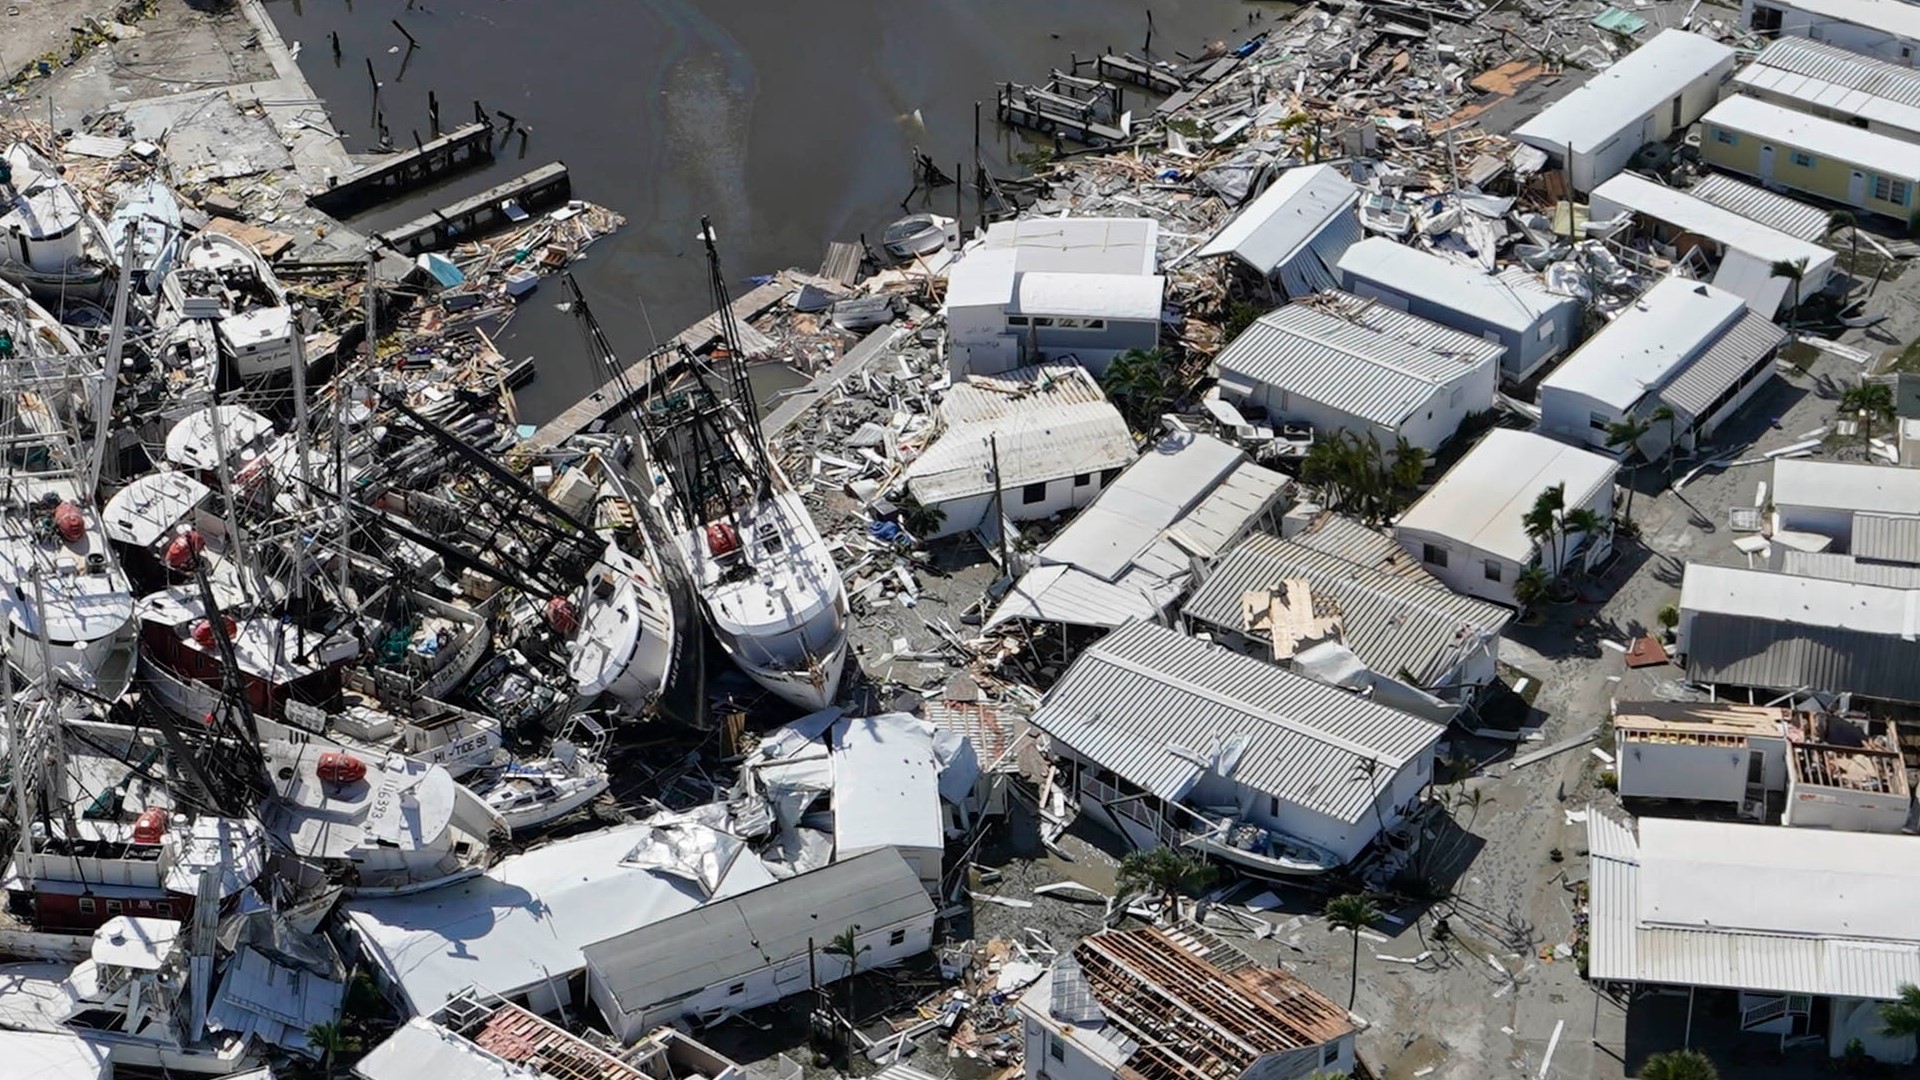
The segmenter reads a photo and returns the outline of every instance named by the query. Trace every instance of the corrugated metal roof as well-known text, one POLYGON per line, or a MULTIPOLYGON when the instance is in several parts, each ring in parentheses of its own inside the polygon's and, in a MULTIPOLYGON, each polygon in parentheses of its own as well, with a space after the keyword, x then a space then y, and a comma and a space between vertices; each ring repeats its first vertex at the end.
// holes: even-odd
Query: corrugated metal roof
POLYGON ((1498 360, 1503 346, 1346 293, 1331 292, 1307 302, 1296 302, 1259 318, 1214 358, 1218 372, 1277 389, 1324 405, 1368 423, 1395 427, 1451 384, 1498 360))
POLYGON ((1695 280, 1674 276, 1664 278, 1585 342, 1539 385, 1542 402, 1550 392, 1575 394, 1611 405, 1622 413, 1681 374, 1692 361, 1706 352, 1749 310, 1739 295, 1695 280))
POLYGON ((1737 615, 1701 614, 1691 617, 1687 675, 1696 682, 1792 691, 1804 687, 1826 692, 1847 692, 1890 701, 1920 702, 1920 666, 1915 665, 1915 642, 1842 627, 1812 627, 1737 615))
POLYGON ((1340 258, 1338 268, 1348 286, 1360 280, 1403 297, 1414 298, 1460 314, 1472 320, 1523 334, 1575 302, 1571 297, 1549 294, 1528 272, 1495 274, 1477 271, 1445 257, 1383 237, 1370 237, 1352 246, 1340 258))
POLYGON ((1781 37, 1762 51, 1752 64, 1737 75, 1736 79, 1744 81, 1758 69, 1774 69, 1857 91, 1887 101, 1920 108, 1920 72, 1802 37, 1781 37))
POLYGON ((1243 208, 1194 254, 1199 258, 1233 255, 1264 275, 1270 275, 1307 247, 1320 232, 1344 216, 1358 223, 1354 211, 1359 198, 1359 188, 1329 164, 1296 167, 1285 172, 1252 202, 1243 208))
POLYGON ((1786 548, 1783 553, 1782 572, 1802 576, 1854 582, 1905 589, 1920 589, 1920 566, 1879 563, 1860 563, 1853 555, 1829 552, 1804 552, 1786 548))
POLYGON ((1339 287, 1338 263, 1348 249, 1363 238, 1363 230, 1356 213, 1344 213, 1337 216, 1311 238, 1299 253, 1282 263, 1273 274, 1278 278, 1283 293, 1289 297, 1303 297, 1339 287))
POLYGON ((1176 521, 1248 459, 1242 451, 1209 435, 1176 431, 1146 451, 1038 553, 1041 564, 1072 565, 1105 580, 1114 581, 1176 521))
MULTIPOLYGON (((1657 878, 1666 872, 1662 866, 1642 866, 1642 845, 1622 826, 1594 810, 1589 816, 1590 884, 1589 976, 1598 980, 1886 999, 1897 997, 1899 984, 1920 981, 1920 942, 1812 933, 1778 933, 1750 927, 1686 927, 1653 925, 1643 920, 1641 902, 1648 874, 1657 878)), ((1867 883, 1848 877, 1846 870, 1808 864, 1806 856, 1796 856, 1791 867, 1769 857, 1750 866, 1750 888, 1734 883, 1708 890, 1713 899, 1738 893, 1766 895, 1796 892, 1799 903, 1824 906, 1840 921, 1863 887, 1885 893, 1893 874, 1867 883), (1824 883, 1813 889, 1784 890, 1777 885, 1782 869, 1809 871, 1824 883), (1845 895, 1848 905, 1833 902, 1845 895)), ((1678 825, 1714 825, 1722 828, 1768 830, 1757 842, 1770 843, 1793 831, 1774 827, 1674 821, 1678 825)), ((1894 899, 1902 904, 1911 891, 1910 881, 1898 884, 1894 899)), ((1804 838, 1816 844, 1836 834, 1823 832, 1804 838)), ((1882 837, 1898 845, 1908 838, 1882 837)), ((1912 858, 1899 858, 1910 870, 1912 858)))
POLYGON ((1767 317, 1749 309, 1739 320, 1708 347, 1702 354, 1686 365, 1658 394, 1662 401, 1696 419, 1705 419, 1707 410, 1720 395, 1738 383, 1755 365, 1771 355, 1787 341, 1787 333, 1767 317))
POLYGON ((1436 590, 1409 578, 1371 569, 1262 533, 1253 533, 1213 569, 1182 611, 1186 618, 1237 631, 1242 630, 1242 597, 1245 592, 1278 587, 1286 578, 1306 578, 1316 598, 1333 599, 1341 615, 1345 643, 1372 670, 1394 678, 1406 670, 1420 686, 1433 686, 1457 664, 1462 649, 1498 634, 1512 615, 1509 609, 1458 594, 1436 590))
POLYGON ((822 946, 843 930, 857 924, 863 935, 925 917, 930 923, 935 908, 915 872, 894 849, 886 848, 839 862, 587 946, 582 952, 623 1011, 635 1013, 717 985, 725 985, 770 965, 808 954, 809 939, 822 946))
POLYGON ((1132 569, 1169 581, 1188 577, 1194 559, 1211 560, 1246 534, 1255 520, 1271 506, 1292 483, 1285 475, 1251 462, 1242 462, 1201 498, 1199 502, 1167 528, 1162 536, 1135 557, 1132 569))
POLYGON ((1002 489, 1017 500, 1020 486, 1126 466, 1136 457, 1132 436, 1118 410, 1103 401, 1014 414, 951 427, 906 468, 905 477, 916 500, 928 506, 993 491, 994 438, 997 444, 1002 489))
POLYGON ((1688 194, 1800 239, 1817 242, 1827 234, 1830 215, 1825 210, 1745 182, 1725 174, 1714 173, 1702 176, 1687 190, 1688 194))
POLYGON ((1124 574, 1121 582, 1109 582, 1070 565, 1039 566, 1025 573, 1002 599, 982 628, 986 631, 1015 619, 1112 629, 1134 620, 1157 621, 1162 615, 1160 599, 1127 583, 1124 574))
POLYGON ((1851 554, 1857 559, 1881 563, 1920 564, 1920 517, 1869 512, 1859 512, 1853 515, 1850 544, 1851 554))
POLYGON ((1451 589, 1425 569, 1415 557, 1390 536, 1331 511, 1322 511, 1288 539, 1300 547, 1329 555, 1370 570, 1400 577, 1426 588, 1447 592, 1451 589))
POLYGON ((939 405, 940 416, 949 426, 1024 413, 1048 412, 1066 406, 1106 402, 1106 395, 1092 374, 1078 365, 1034 365, 991 375, 972 374, 950 387, 939 405))
POLYGON ((1235 782, 1352 824, 1367 816, 1375 791, 1387 789, 1400 769, 1433 749, 1443 727, 1162 627, 1136 623, 1123 627, 1081 653, 1030 721, 1065 746, 1164 799, 1178 799, 1205 770, 1198 762, 1221 752, 1228 740, 1243 736, 1248 744, 1231 772, 1235 782), (1379 762, 1372 784, 1354 766, 1367 758, 1379 762))

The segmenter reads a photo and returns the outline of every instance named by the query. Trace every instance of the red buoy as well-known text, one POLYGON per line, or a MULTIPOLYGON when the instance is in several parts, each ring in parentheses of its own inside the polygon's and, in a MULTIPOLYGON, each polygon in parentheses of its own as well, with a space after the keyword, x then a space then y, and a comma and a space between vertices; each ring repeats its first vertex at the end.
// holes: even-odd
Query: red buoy
POLYGON ((164 561, 169 570, 179 573, 190 573, 195 567, 198 555, 206 548, 204 538, 198 530, 191 529, 174 537, 168 544, 164 554, 164 561))
POLYGON ((169 811, 160 807, 147 807, 136 819, 133 828, 133 843, 137 845, 157 845, 161 843, 170 818, 169 811))
POLYGON ((557 633, 563 636, 571 636, 579 627, 578 611, 573 602, 564 597, 553 597, 547 605, 546 616, 550 627, 557 633))
POLYGON ((69 542, 76 542, 84 538, 86 530, 85 518, 77 505, 63 500, 54 510, 53 517, 55 527, 63 539, 69 542))
POLYGON ((738 550, 739 544, 737 533, 732 525, 725 523, 716 523, 706 526, 706 540, 711 555, 717 558, 726 556, 738 550))
POLYGON ((326 752, 321 754, 316 766, 316 775, 323 782, 339 784, 352 784, 365 778, 366 766, 358 757, 342 752, 326 752))
MULTIPOLYGON (((206 619, 200 619, 193 624, 190 631, 193 640, 204 649, 210 649, 216 646, 217 639, 210 621, 206 619)), ((233 640, 238 630, 238 623, 231 616, 222 616, 222 623, 228 640, 233 640)))

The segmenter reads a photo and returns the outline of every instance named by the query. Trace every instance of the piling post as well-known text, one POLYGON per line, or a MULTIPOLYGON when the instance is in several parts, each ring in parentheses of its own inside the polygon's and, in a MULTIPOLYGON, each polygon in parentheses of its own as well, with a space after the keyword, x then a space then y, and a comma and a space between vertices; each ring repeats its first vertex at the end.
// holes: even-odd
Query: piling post
POLYGON ((410 50, 419 48, 419 43, 404 27, 397 18, 390 20, 395 29, 398 30, 407 41, 410 50))
POLYGON ((434 91, 430 89, 428 93, 428 112, 432 136, 438 138, 442 133, 440 122, 439 102, 434 91))

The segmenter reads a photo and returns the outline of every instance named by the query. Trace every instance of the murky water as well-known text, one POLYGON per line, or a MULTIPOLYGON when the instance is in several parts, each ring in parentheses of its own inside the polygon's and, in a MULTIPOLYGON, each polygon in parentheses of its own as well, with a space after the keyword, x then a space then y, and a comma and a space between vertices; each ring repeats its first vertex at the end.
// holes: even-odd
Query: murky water
MULTIPOLYGON (((816 267, 830 239, 876 238, 912 188, 911 151, 917 146, 949 171, 973 158, 975 100, 983 102, 982 154, 1001 176, 1023 143, 992 120, 993 92, 998 81, 1039 81, 1075 54, 1142 49, 1148 32, 1148 5, 1111 0, 820 0, 790 4, 735 0, 268 0, 285 38, 301 44, 300 64, 356 152, 374 149, 376 93, 367 75, 368 58, 381 82, 376 104, 396 145, 428 137, 427 94, 438 95, 445 128, 468 120, 475 99, 532 127, 523 161, 515 137, 495 165, 360 219, 370 229, 398 223, 554 159, 569 165, 577 195, 615 208, 630 218, 629 228, 596 246, 577 274, 615 345, 636 354, 710 311, 695 235, 700 214, 713 217, 733 279, 790 266, 816 267), (420 44, 411 52, 394 19, 420 44), (336 61, 328 35, 338 32, 341 52, 336 61)), ((553 308, 558 290, 546 289, 523 309, 500 344, 511 357, 536 357, 540 378, 521 395, 522 415, 541 420, 574 401, 592 382, 573 319, 553 308)), ((1152 0, 1154 55, 1195 54, 1210 40, 1241 40, 1271 8, 1235 0, 1152 0)), ((935 192, 931 207, 952 214, 954 188, 935 192)))

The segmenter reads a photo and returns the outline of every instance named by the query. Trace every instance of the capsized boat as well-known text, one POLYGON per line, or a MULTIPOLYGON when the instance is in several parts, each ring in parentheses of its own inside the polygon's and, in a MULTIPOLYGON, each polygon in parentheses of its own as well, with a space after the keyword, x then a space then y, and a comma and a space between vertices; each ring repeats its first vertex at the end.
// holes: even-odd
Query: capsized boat
POLYGON ((271 384, 290 377, 296 364, 304 363, 304 336, 283 287, 259 253, 242 241, 219 232, 201 231, 182 244, 173 268, 162 281, 162 297, 169 316, 162 320, 168 327, 182 321, 214 321, 222 358, 234 378, 245 385, 271 384))
POLYGON ((916 213, 897 220, 888 225, 882 236, 882 246, 888 255, 898 260, 907 261, 916 257, 959 246, 959 231, 955 219, 931 213, 916 213))
POLYGON ((76 190, 62 178, 53 164, 27 143, 17 141, 0 156, 0 279, 20 286, 42 301, 56 305, 67 299, 92 300, 103 296, 115 265, 103 222, 88 209, 76 190))
POLYGON ((127 287, 144 296, 155 296, 177 253, 183 224, 180 204, 170 188, 157 177, 134 185, 121 199, 107 221, 107 234, 116 266, 122 262, 128 247, 132 248, 131 272, 127 287))

